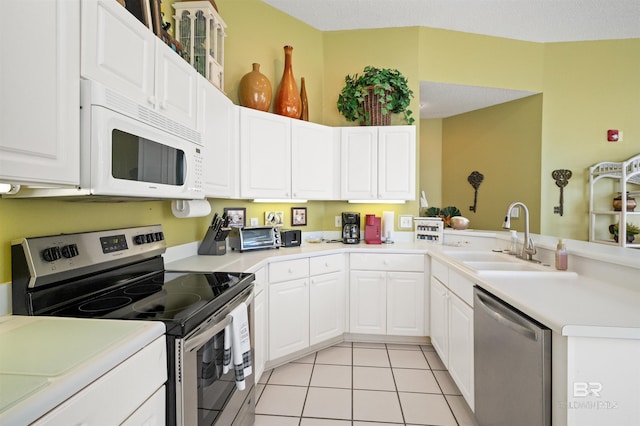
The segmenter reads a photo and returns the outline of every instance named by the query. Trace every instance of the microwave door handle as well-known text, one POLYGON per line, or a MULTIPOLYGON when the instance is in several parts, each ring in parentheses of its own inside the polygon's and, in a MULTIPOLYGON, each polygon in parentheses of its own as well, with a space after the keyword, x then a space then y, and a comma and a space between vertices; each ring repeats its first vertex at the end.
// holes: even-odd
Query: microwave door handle
POLYGON ((185 351, 189 352, 200 347, 212 338, 219 333, 224 330, 227 325, 231 324, 233 318, 228 314, 225 319, 209 328, 206 329, 200 333, 188 339, 185 344, 185 351))

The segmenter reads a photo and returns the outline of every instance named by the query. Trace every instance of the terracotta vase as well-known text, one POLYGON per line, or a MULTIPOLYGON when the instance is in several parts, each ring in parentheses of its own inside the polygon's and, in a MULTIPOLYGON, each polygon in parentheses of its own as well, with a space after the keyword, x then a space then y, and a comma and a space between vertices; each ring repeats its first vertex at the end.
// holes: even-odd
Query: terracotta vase
POLYGON ((308 102, 306 88, 305 83, 305 79, 303 76, 301 79, 301 89, 300 93, 301 105, 301 112, 300 119, 305 121, 309 121, 309 117, 308 102))
POLYGON ((274 113, 293 118, 300 118, 301 110, 301 104, 300 97, 293 73, 292 68, 292 53, 293 47, 289 46, 284 46, 285 60, 283 75, 276 93, 274 104, 274 113))
MULTIPOLYGON (((627 211, 632 212, 634 211, 637 205, 635 198, 631 197, 627 191, 626 198, 626 207, 627 211)), ((619 192, 619 195, 613 199, 613 203, 614 211, 621 211, 622 209, 622 196, 619 192)))
POLYGON ((256 63, 252 64, 253 69, 252 71, 244 75, 240 81, 238 89, 239 102, 242 106, 263 111, 268 111, 271 105, 272 93, 272 87, 267 77, 260 73, 260 64, 256 63))

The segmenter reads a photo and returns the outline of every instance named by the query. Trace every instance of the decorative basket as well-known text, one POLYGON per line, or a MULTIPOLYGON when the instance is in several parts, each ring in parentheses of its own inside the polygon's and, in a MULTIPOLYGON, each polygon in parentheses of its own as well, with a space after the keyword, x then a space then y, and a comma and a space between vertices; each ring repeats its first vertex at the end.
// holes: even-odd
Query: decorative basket
POLYGON ((368 89, 368 94, 365 96, 362 104, 364 112, 364 118, 360 121, 360 125, 382 126, 386 126, 390 125, 391 115, 389 111, 383 115, 382 112, 383 102, 381 102, 381 96, 374 93, 373 86, 368 89))

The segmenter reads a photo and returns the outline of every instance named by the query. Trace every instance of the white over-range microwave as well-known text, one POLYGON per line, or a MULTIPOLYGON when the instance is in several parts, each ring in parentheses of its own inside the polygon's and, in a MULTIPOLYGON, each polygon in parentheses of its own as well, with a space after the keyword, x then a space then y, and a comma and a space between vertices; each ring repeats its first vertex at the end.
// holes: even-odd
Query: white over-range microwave
POLYGON ((82 79, 81 83, 80 122, 80 186, 74 189, 46 188, 23 188, 14 196, 21 197, 94 195, 113 198, 178 199, 203 199, 203 147, 200 133, 135 102, 97 82, 82 79))

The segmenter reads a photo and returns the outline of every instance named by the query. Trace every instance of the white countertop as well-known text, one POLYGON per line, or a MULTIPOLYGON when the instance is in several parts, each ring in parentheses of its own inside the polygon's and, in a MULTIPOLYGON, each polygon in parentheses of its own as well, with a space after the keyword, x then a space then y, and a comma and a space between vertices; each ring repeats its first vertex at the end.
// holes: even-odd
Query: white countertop
POLYGON ((62 318, 6 315, 0 318, 0 424, 30 424, 57 406, 156 339, 164 334, 165 328, 163 322, 62 318))
MULTIPOLYGON (((230 252, 222 256, 192 256, 165 264, 168 270, 195 271, 205 272, 219 270, 253 272, 270 262, 336 253, 365 252, 410 253, 430 254, 443 260, 466 275, 474 282, 523 312, 544 324, 555 332, 568 336, 584 336, 640 339, 640 287, 635 290, 574 273, 556 272, 551 266, 548 273, 509 273, 487 276, 476 275, 455 260, 440 253, 444 250, 469 250, 470 246, 461 248, 421 243, 399 243, 387 245, 346 245, 339 243, 318 243, 289 248, 241 253, 230 252)), ((580 249, 584 254, 587 242, 580 249)), ((484 247, 476 250, 491 250, 484 247)), ((595 247, 596 252, 601 248, 595 247)))

